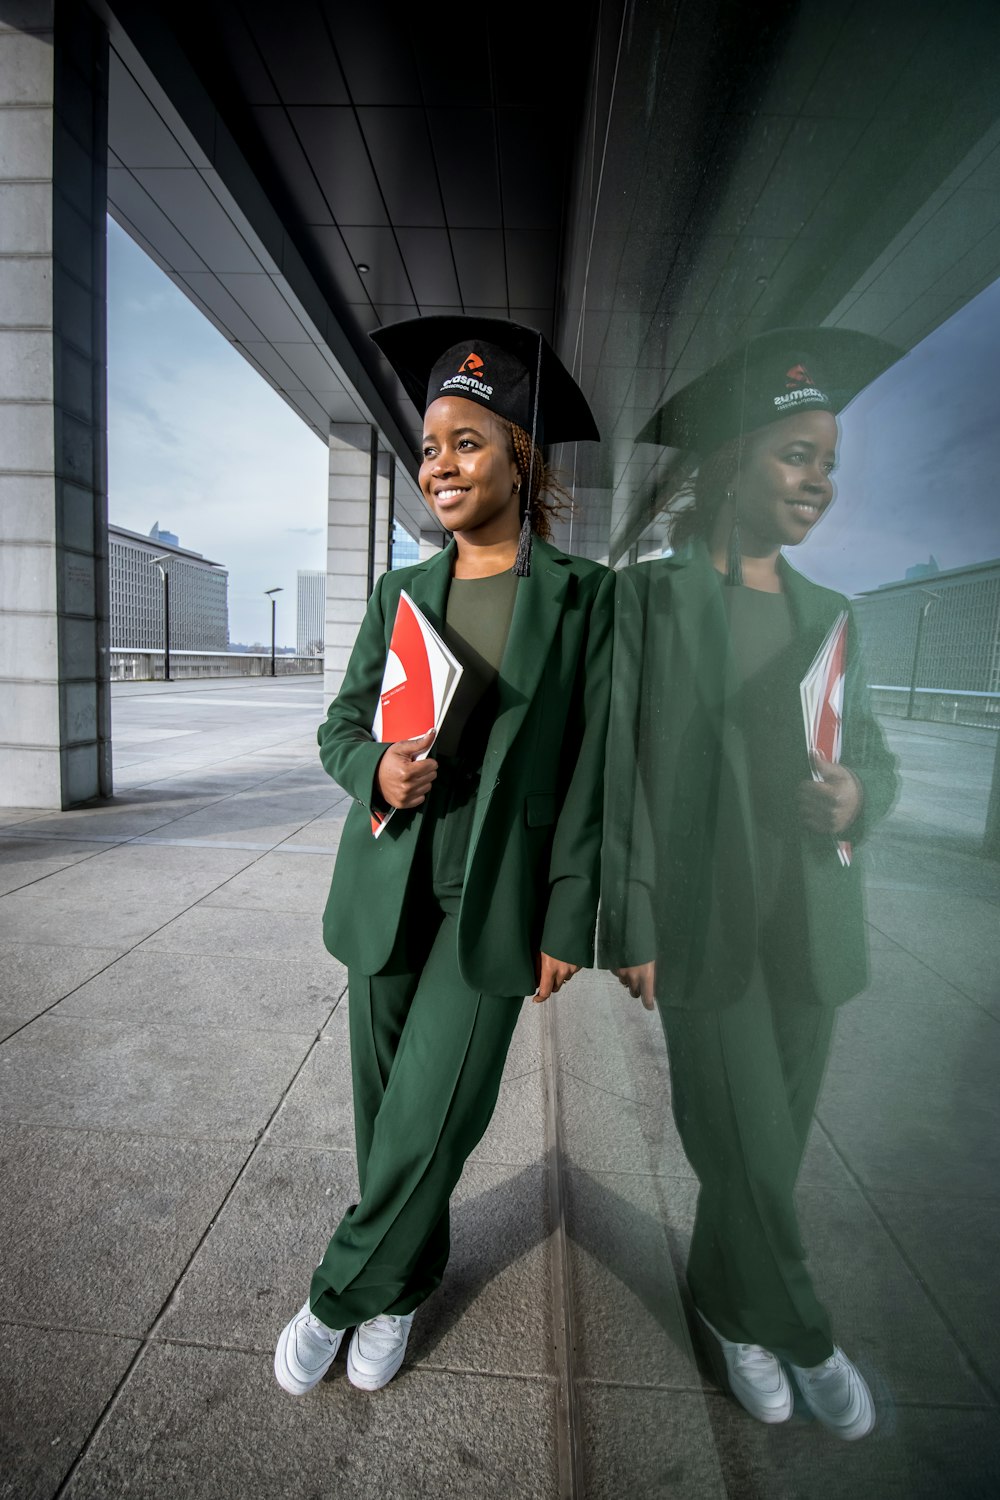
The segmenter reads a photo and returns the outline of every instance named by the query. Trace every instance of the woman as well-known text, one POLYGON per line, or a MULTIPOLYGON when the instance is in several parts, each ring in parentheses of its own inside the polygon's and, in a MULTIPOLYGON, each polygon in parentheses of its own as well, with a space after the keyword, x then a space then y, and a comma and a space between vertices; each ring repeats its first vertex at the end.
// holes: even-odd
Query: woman
POLYGON ((360 1201, 346 1212, 313 1276, 309 1299, 280 1334, 274 1372, 284 1389, 300 1395, 323 1378, 348 1327, 354 1327, 346 1368, 355 1386, 377 1390, 401 1365, 414 1311, 441 1281, 449 1250, 448 1199, 493 1112, 509 1043, 525 994, 543 1002, 593 957, 602 815, 601 793, 609 682, 613 576, 598 564, 564 555, 548 544, 551 480, 537 443, 598 437, 583 396, 539 334, 504 321, 454 317, 415 320, 379 330, 373 335, 425 419, 419 482, 424 500, 453 540, 430 561, 383 575, 374 591, 341 688, 319 733, 322 763, 355 800, 343 833, 324 921, 326 947, 348 965, 350 1030, 360 1201), (464 675, 431 758, 432 735, 396 744, 375 743, 371 731, 400 590, 408 594, 464 663, 464 675), (370 809, 398 809, 376 841, 371 831, 370 809))
POLYGON ((765 1423, 786 1420, 794 1406, 784 1359, 814 1414, 841 1438, 861 1438, 875 1422, 865 1381, 837 1345, 806 1268, 792 1197, 830 1045, 835 1008, 867 985, 861 879, 856 859, 845 865, 838 844, 856 845, 894 800, 895 765, 869 707, 854 625, 845 598, 806 580, 787 563, 782 550, 803 541, 831 503, 838 431, 834 413, 891 362, 894 353, 876 340, 838 330, 779 330, 751 340, 675 396, 654 418, 648 436, 702 458, 671 513, 672 556, 621 572, 616 603, 616 666, 609 746, 606 864, 602 914, 604 960, 649 1008, 658 1003, 668 1045, 674 1118, 700 1187, 687 1279, 699 1315, 722 1351, 734 1396, 765 1423), (841 763, 808 757, 800 685, 841 612, 849 612, 841 763))

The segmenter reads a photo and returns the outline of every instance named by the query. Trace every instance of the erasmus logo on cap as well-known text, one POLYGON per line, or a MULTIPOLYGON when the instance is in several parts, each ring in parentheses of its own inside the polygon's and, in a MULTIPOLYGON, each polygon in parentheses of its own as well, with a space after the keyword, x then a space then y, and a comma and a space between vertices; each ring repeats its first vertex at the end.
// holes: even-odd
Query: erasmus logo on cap
POLYGON ((805 365, 798 361, 785 371, 785 394, 776 395, 773 399, 775 408, 781 411, 788 411, 804 407, 829 407, 830 403, 826 395, 817 388, 805 365))
POLYGON ((482 356, 471 349, 460 364, 456 373, 440 382, 440 394, 449 393, 468 396, 473 395, 484 403, 488 403, 493 394, 493 386, 486 383, 484 378, 485 362, 482 356))

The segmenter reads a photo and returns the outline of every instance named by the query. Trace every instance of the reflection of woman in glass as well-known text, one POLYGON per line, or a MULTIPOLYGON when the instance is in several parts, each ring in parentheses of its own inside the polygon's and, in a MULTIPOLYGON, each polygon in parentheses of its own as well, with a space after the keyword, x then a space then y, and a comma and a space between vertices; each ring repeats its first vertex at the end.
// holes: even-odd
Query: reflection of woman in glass
POLYGON ((817 1418, 844 1438, 862 1437, 875 1422, 871 1396, 860 1374, 837 1346, 807 1271, 792 1197, 830 1045, 835 1008, 867 984, 860 870, 838 857, 838 839, 856 843, 891 804, 896 786, 894 763, 869 708, 853 623, 849 622, 841 764, 808 757, 799 685, 847 600, 797 574, 781 553, 804 539, 832 501, 837 428, 834 412, 891 361, 891 352, 875 340, 838 330, 782 331, 757 337, 672 398, 643 435, 702 457, 670 525, 673 556, 627 569, 618 578, 603 902, 604 959, 650 1008, 657 1002, 667 1038, 675 1120, 701 1188, 686 1275, 697 1312, 722 1349, 733 1394, 762 1422, 784 1421, 794 1406, 784 1360, 817 1418))
POLYGON ((467 1158, 489 1123, 523 996, 544 1000, 593 958, 600 861, 602 778, 609 688, 613 575, 597 564, 548 546, 550 477, 535 442, 598 437, 583 395, 538 334, 505 321, 442 316, 379 329, 376 340, 424 417, 420 485, 426 504, 454 540, 434 558, 379 578, 341 687, 319 732, 322 763, 354 799, 343 834, 324 921, 326 947, 348 965, 350 1037, 360 1197, 342 1219, 312 1279, 310 1297, 278 1337, 275 1377, 293 1395, 314 1387, 333 1362, 345 1327, 354 1326, 346 1367, 352 1384, 373 1391, 391 1379, 402 1362, 414 1311, 440 1283, 449 1252, 448 1202, 467 1158), (393 744, 374 742, 371 731, 399 596, 403 588, 464 664, 464 674, 432 754, 430 736, 393 744), (370 827, 373 807, 399 809, 376 841, 370 827))

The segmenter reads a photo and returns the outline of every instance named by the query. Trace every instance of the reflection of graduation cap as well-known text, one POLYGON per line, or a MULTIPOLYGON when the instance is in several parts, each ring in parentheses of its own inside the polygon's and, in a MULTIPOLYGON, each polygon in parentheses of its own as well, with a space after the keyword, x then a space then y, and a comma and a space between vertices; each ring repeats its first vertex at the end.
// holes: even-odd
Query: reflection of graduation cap
POLYGON ((597 427, 581 390, 540 332, 506 320, 456 315, 418 318, 380 327, 370 335, 389 361, 421 415, 438 396, 460 396, 476 402, 524 428, 538 444, 600 438, 597 427))
POLYGON ((636 439, 705 455, 742 434, 803 410, 825 410, 836 413, 899 357, 899 349, 872 336, 843 328, 777 329, 750 338, 672 396, 652 417, 636 439))

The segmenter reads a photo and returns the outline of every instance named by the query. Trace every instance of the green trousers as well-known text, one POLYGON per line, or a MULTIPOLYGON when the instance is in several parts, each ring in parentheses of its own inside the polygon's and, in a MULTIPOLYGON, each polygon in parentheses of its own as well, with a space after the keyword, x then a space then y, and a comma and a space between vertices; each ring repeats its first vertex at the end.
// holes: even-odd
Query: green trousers
POLYGON ((444 775, 434 784, 404 909, 404 917, 392 957, 382 972, 369 976, 349 970, 349 1022, 360 1199, 340 1222, 311 1281, 310 1309, 329 1327, 344 1329, 382 1313, 405 1314, 416 1308, 440 1284, 449 1253, 448 1202, 468 1157, 485 1132, 495 1106, 508 1049, 524 998, 483 994, 468 987, 460 972, 457 951, 457 921, 475 790, 475 778, 444 775))
POLYGON ((698 1011, 664 1006, 661 1014, 668 1045, 674 1115, 687 1156, 701 1183, 687 1269, 688 1285, 697 1308, 723 1336, 737 1342, 756 1343, 799 1365, 815 1365, 833 1353, 829 1316, 816 1296, 808 1273, 794 1205, 794 1191, 832 1038, 834 1010, 795 998, 775 997, 758 971, 742 999, 720 1010, 698 1011))

